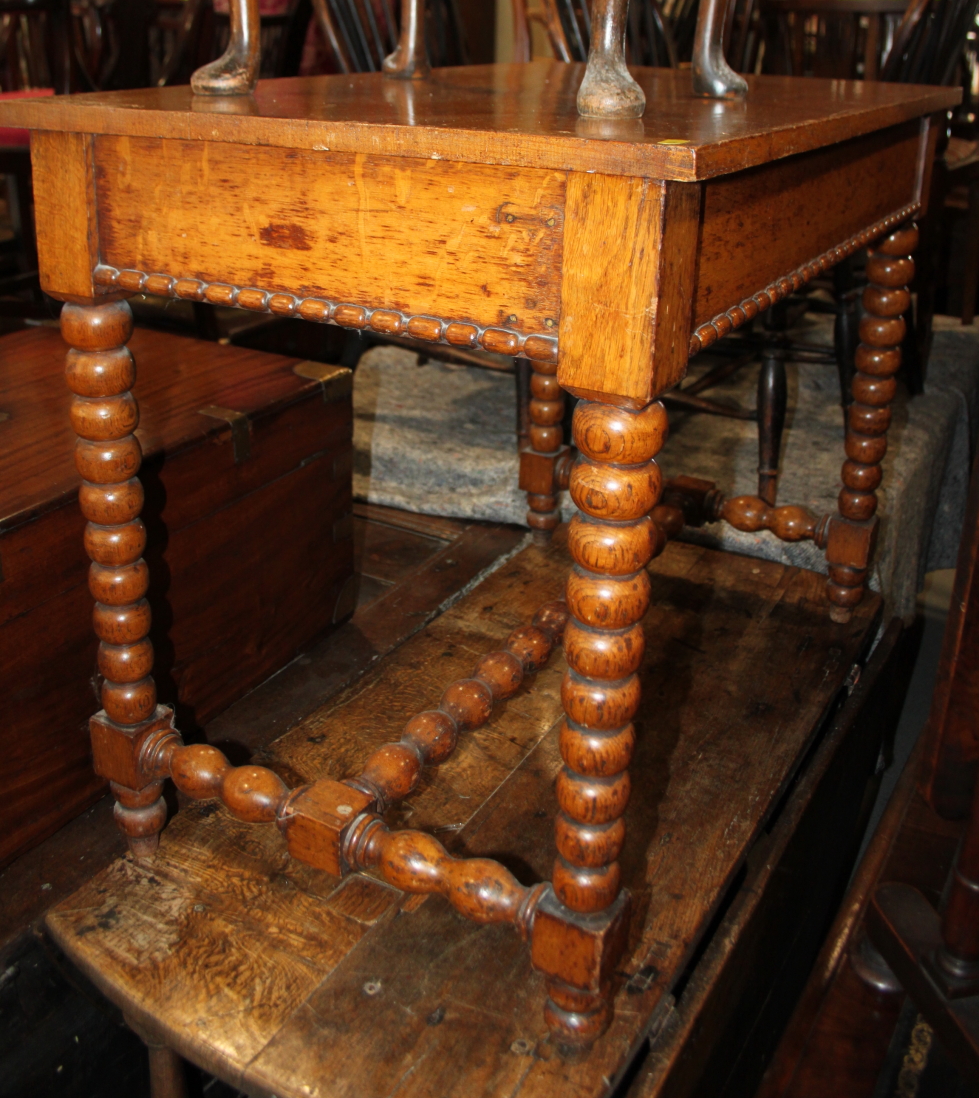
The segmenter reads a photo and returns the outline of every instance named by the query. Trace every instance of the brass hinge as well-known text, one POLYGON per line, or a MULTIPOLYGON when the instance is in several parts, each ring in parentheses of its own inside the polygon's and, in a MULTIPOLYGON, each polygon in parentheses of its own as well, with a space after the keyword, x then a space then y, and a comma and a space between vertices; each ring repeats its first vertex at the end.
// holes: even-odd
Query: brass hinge
POLYGON ((352 383, 353 371, 349 368, 306 360, 293 367, 293 372, 298 376, 306 379, 318 381, 321 386, 324 403, 330 403, 349 397, 352 392, 352 383))
POLYGON ((234 460, 235 464, 241 464, 249 459, 251 455, 250 424, 247 414, 218 406, 210 405, 198 410, 199 414, 225 421, 230 425, 234 460))

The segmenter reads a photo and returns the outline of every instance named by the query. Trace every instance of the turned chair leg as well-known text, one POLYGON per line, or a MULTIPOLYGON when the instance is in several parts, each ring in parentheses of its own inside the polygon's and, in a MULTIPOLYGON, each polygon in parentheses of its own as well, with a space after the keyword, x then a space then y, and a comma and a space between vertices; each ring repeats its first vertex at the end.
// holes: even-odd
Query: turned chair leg
POLYGON ((184 1064, 178 1054, 166 1046, 147 1044, 150 1070, 150 1098, 187 1098, 187 1091, 184 1064))
POLYGON ((765 344, 758 381, 757 398, 758 432, 759 440, 758 496, 772 506, 776 504, 780 453, 787 408, 786 351, 779 343, 773 341, 765 344))
POLYGON ((834 349, 840 384, 840 393, 845 429, 852 399, 852 384, 855 371, 854 361, 858 339, 859 312, 856 299, 857 291, 854 287, 852 260, 848 257, 835 266, 832 271, 836 312, 834 323, 834 349))
POLYGON ((530 375, 530 398, 527 410, 529 421, 527 427, 529 446, 520 452, 520 488, 527 492, 528 509, 526 521, 539 544, 546 544, 560 521, 559 499, 561 466, 568 449, 563 443, 563 420, 565 408, 565 395, 556 378, 557 365, 533 362, 530 375))
POLYGON ((772 506, 776 503, 780 453, 787 406, 787 388, 785 364, 788 321, 787 301, 779 301, 763 316, 766 334, 763 346, 756 399, 759 445, 758 496, 772 506))
POLYGON ((82 479, 78 502, 86 520, 85 543, 90 559, 89 588, 96 601, 92 622, 100 641, 98 655, 103 711, 92 719, 91 731, 97 772, 112 780, 116 819, 135 857, 144 857, 155 851, 166 814, 161 781, 144 782, 132 766, 100 768, 100 760, 121 757, 110 746, 120 738, 131 741, 154 729, 161 721, 152 671, 154 650, 148 636, 152 614, 145 596, 149 585, 148 567, 142 557, 147 533, 139 516, 143 505, 143 487, 137 475, 141 464, 141 445, 133 433, 138 423, 138 407, 131 390, 135 381, 135 364, 126 344, 132 333, 134 321, 127 301, 98 305, 64 305, 61 315, 61 333, 70 347, 66 362, 66 378, 73 395, 70 416, 77 438, 75 460, 82 479))
POLYGON ((260 47, 260 16, 258 0, 231 0, 229 15, 230 28, 229 41, 226 51, 220 58, 203 66, 191 75, 192 92, 201 95, 230 96, 251 95, 257 81, 261 64, 260 47))
POLYGON ((645 107, 645 94, 628 71, 625 54, 625 41, 628 0, 594 0, 591 9, 591 32, 586 70, 577 95, 577 111, 583 117, 606 118, 636 118, 641 116, 645 107))
POLYGON ((906 327, 904 317, 910 302, 909 284, 914 274, 913 252, 918 242, 918 228, 912 223, 891 233, 872 250, 867 264, 868 285, 863 292, 864 315, 859 324, 860 343, 855 356, 856 371, 852 386, 853 401, 849 410, 845 446, 847 458, 842 468, 843 487, 838 498, 839 517, 831 523, 827 553, 829 572, 827 591, 833 621, 846 622, 862 598, 878 526, 876 490, 882 481, 881 462, 887 449, 887 431, 891 421, 890 404, 896 390, 895 376, 901 364, 901 347, 906 327))
POLYGON ((402 0, 401 11, 401 28, 399 42, 394 52, 384 59, 382 68, 385 75, 396 78, 416 80, 426 79, 430 73, 430 65, 427 50, 425 20, 425 0, 402 0))
POLYGON ((534 965, 547 976, 547 1022, 560 1045, 588 1046, 609 1025, 609 983, 628 936, 629 894, 620 890, 619 854, 625 838, 623 815, 630 793, 629 766, 636 734, 632 722, 640 701, 639 669, 644 651, 643 617, 649 605, 651 586, 645 567, 665 544, 665 536, 650 515, 661 493, 661 476, 654 458, 665 440, 668 416, 658 401, 638 412, 581 400, 574 413, 574 438, 580 453, 571 473, 570 491, 579 511, 569 526, 569 547, 574 563, 567 585, 568 620, 563 637, 568 668, 561 691, 566 717, 559 739, 564 765, 557 779, 556 858, 553 877, 553 896, 542 901, 536 916, 533 947, 534 965))

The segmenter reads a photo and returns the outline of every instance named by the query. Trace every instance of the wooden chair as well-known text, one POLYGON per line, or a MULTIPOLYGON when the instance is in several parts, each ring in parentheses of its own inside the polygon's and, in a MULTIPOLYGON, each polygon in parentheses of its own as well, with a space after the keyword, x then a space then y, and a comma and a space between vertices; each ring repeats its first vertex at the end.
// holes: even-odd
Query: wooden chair
MULTIPOLYGON (((400 11, 385 0, 377 5, 368 0, 313 0, 314 12, 324 41, 330 49, 337 72, 357 72, 380 71, 386 58, 396 51, 401 31, 400 11)), ((468 63, 468 53, 461 21, 455 0, 426 0, 425 10, 426 46, 430 63, 435 67, 468 63)))
MULTIPOLYGON (((764 71, 841 79, 878 79, 882 61, 888 56, 897 28, 909 6, 908 0, 761 0, 758 16, 764 27, 764 71)), ((751 19, 751 3, 746 5, 745 20, 751 19)), ((919 1, 911 0, 912 8, 919 1)), ((745 33, 742 27, 739 42, 745 33)))
POLYGON ((70 0, 0 0, 0 80, 4 91, 51 87, 60 92, 67 92, 76 88, 70 36, 70 0))
MULTIPOLYGON (((520 27, 524 20, 539 22, 546 31, 555 57, 566 62, 586 60, 591 36, 590 0, 543 0, 543 10, 525 15, 523 0, 515 0, 515 26, 520 27)), ((634 0, 629 6, 626 39, 626 56, 629 64, 675 68, 679 60, 670 25, 657 0, 634 0)), ((529 35, 518 32, 516 38, 515 61, 530 61, 529 35)))
MULTIPOLYGON (((69 38, 69 6, 57 0, 41 0, 35 3, 0 0, 0 99, 51 95, 56 84, 64 88, 72 81, 73 70, 69 38)), ((0 130, 0 172, 5 178, 8 213, 13 231, 13 238, 0 244, 0 315, 24 318, 50 316, 39 287, 32 202, 29 134, 27 130, 7 128, 0 130)))
POLYGON ((976 698, 979 691, 979 457, 973 466, 969 500, 937 680, 927 729, 922 789, 933 808, 945 817, 970 819, 948 884, 942 910, 938 912, 918 890, 904 883, 883 883, 877 889, 868 914, 868 930, 872 941, 972 1087, 979 1087, 979 763, 976 698))

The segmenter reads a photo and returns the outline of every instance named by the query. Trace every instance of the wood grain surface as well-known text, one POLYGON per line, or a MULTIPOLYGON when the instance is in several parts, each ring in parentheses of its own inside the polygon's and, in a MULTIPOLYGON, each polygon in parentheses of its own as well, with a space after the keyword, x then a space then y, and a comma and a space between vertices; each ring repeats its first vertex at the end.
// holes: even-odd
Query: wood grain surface
MULTIPOLYGON (((334 538, 335 523, 350 513, 350 400, 324 403, 318 382, 295 374, 296 359, 141 330, 131 340, 139 375, 135 389, 143 408, 137 434, 146 457, 141 472, 149 539, 145 557, 153 567, 149 598, 160 696, 181 705, 181 727, 190 732, 274 672, 332 624, 339 593, 351 570, 352 540, 334 538), (216 403, 248 415, 251 457, 237 463, 228 423, 199 414, 202 407, 216 403)), ((7 795, 0 809, 0 866, 92 803, 105 784, 92 772, 87 720, 97 708, 96 638, 90 633, 91 601, 86 582, 88 572, 68 409, 71 395, 64 383, 65 344, 57 330, 36 326, 0 340, 0 412, 0 460, 6 472, 0 491, 0 691, 5 703, 0 773, 7 795)))
POLYGON ((919 146, 922 139, 918 120, 848 142, 710 181, 705 187, 694 317, 696 326, 844 241, 855 233, 919 199, 919 146))
POLYGON ((335 301, 551 335, 557 330, 564 213, 564 173, 534 169, 505 169, 447 163, 436 159, 413 159, 295 149, 256 148, 217 142, 98 137, 95 154, 102 262, 113 267, 331 299, 335 301), (235 211, 237 216, 214 217, 214 210, 235 211))
MULTIPOLYGON (((413 514, 373 505, 354 504, 354 556, 360 582, 358 608, 351 619, 207 725, 204 736, 238 761, 262 757, 262 752, 274 740, 428 622, 482 572, 519 545, 525 533, 517 528, 413 514)), ((68 896, 125 850, 125 840, 112 817, 113 798, 107 797, 0 873, 0 950, 52 906, 68 896)), ((80 764, 95 783, 86 728, 78 738, 80 764)), ((86 588, 79 584, 77 619, 85 629, 89 610, 86 588)), ((67 817, 79 808, 62 787, 53 793, 67 817)), ((57 658, 60 672, 68 671, 71 645, 57 658)), ((76 681, 83 683, 90 666, 79 666, 76 681)), ((64 742, 59 755, 63 767, 68 760, 64 742)), ((70 534, 74 546, 77 530, 70 534)))
POLYGON ((627 1095, 631 1098, 753 1094, 791 1006, 796 1002, 823 941, 826 926, 842 899, 879 781, 874 774, 876 761, 900 714, 917 648, 898 619, 892 619, 863 668, 856 686, 843 703, 783 805, 748 858, 745 877, 677 1003, 651 1044, 650 1052, 627 1095))
MULTIPOLYGON (((110 996, 189 1058, 254 1091, 288 1095, 601 1094, 614 1081, 709 925, 710 918, 803 758, 814 730, 836 695, 880 612, 877 597, 866 600, 846 627, 827 622, 820 576, 783 566, 673 543, 652 567, 653 607, 646 620, 645 686, 622 876, 635 895, 637 913, 612 1027, 584 1060, 563 1060, 547 1040, 541 1012, 544 990, 518 937, 502 926, 476 928, 436 898, 408 900, 365 876, 343 882, 286 861, 282 838, 271 828, 239 824, 210 804, 183 809, 163 835, 160 857, 149 867, 119 862, 50 913, 47 926, 64 949, 110 996)), ((562 527, 547 550, 529 546, 357 684, 279 739, 266 758, 292 784, 302 777, 352 773, 374 746, 397 735, 404 717, 439 698, 440 686, 497 644, 516 621, 559 588, 567 558, 562 527)), ((525 884, 547 876, 551 866, 561 659, 524 686, 486 726, 464 736, 453 757, 397 809, 392 821, 430 829, 456 854, 499 856, 525 884)))
MULTIPOLYGON (((145 457, 200 442, 209 435, 230 439, 230 428, 199 413, 200 407, 216 403, 251 415, 261 409, 280 408, 317 392, 318 382, 293 373, 297 358, 185 338, 177 335, 136 330, 129 345, 137 362, 136 395, 140 402, 140 424, 137 430, 145 457)), ((77 488, 79 481, 72 454, 74 437, 68 417, 70 395, 63 383, 65 344, 56 328, 40 327, 7 334, 0 345, 0 409, 11 415, 0 430, 0 459, 7 474, 0 483, 0 530, 9 530, 60 502, 77 488)))
POLYGON ((700 186, 574 172, 569 178, 564 269, 562 273, 559 382, 581 398, 612 392, 640 408, 686 375, 698 229, 702 196, 700 186))
POLYGON ((94 140, 89 134, 72 132, 37 133, 31 144, 37 244, 42 290, 55 289, 64 294, 66 300, 89 298, 94 295, 93 272, 98 260, 99 245, 94 185, 94 140))
POLYGON ((578 119, 575 100, 585 65, 543 61, 526 64, 472 66, 435 70, 427 81, 392 84, 379 73, 281 79, 259 83, 253 96, 236 100, 193 98, 189 86, 6 101, 0 110, 3 125, 37 129, 275 146, 344 153, 365 153, 684 180, 708 178, 860 135, 955 105, 961 97, 959 89, 769 76, 749 76, 747 100, 722 104, 693 96, 690 70, 635 69, 635 75, 646 96, 646 116, 622 121, 578 119))

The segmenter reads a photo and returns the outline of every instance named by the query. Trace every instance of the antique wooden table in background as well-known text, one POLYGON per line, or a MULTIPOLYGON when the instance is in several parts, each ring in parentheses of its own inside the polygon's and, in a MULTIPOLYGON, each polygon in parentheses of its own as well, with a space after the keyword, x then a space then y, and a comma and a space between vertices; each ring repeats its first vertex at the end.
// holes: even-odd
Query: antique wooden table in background
POLYGON ((630 917, 619 869, 644 639, 642 621, 652 590, 644 567, 665 545, 667 531, 652 516, 662 486, 654 458, 666 437, 666 415, 656 396, 683 378, 689 355, 742 324, 852 252, 883 237, 871 258, 838 515, 818 517, 751 498, 705 501, 708 516, 827 547, 828 610, 842 629, 861 600, 876 531, 876 500, 917 231, 909 223, 927 194, 936 130, 930 117, 958 101, 958 90, 768 77, 751 78, 748 100, 710 101, 692 96, 689 72, 638 70, 647 114, 628 122, 578 119, 574 104, 584 66, 544 63, 443 70, 420 82, 386 81, 377 74, 276 80, 239 99, 195 98, 187 87, 5 103, 0 121, 31 129, 42 286, 67 304, 62 314, 86 516, 105 708, 92 723, 96 769, 113 781, 119 821, 138 857, 151 856, 163 823, 162 778, 170 776, 192 797, 218 796, 245 821, 279 820, 294 856, 341 874, 370 866, 407 891, 440 891, 470 918, 513 923, 532 938, 532 961, 548 985, 547 1020, 559 1040, 588 1045, 609 1025, 606 993, 630 917), (533 365, 532 444, 521 470, 532 504, 546 519, 554 507, 562 387, 578 397, 571 493, 581 512, 568 529, 573 568, 567 591, 565 706, 553 886, 525 889, 496 863, 454 861, 419 832, 384 833, 376 811, 405 795, 428 757, 444 758, 446 706, 459 728, 474 727, 551 648, 560 628, 546 616, 443 697, 443 707, 347 785, 325 779, 290 795, 270 770, 229 767, 210 747, 184 747, 156 702, 146 608, 132 360, 124 346, 132 327, 125 296, 143 291, 528 357, 533 365))

